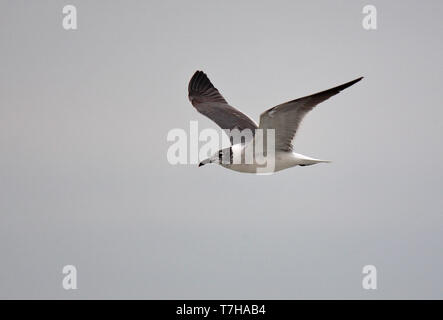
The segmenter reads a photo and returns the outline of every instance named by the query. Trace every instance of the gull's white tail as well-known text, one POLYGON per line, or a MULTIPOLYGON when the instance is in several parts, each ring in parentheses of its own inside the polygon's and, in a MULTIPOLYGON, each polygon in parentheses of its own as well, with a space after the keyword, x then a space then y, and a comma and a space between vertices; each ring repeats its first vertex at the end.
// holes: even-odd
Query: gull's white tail
POLYGON ((293 155, 296 160, 298 165, 303 166, 307 166, 316 164, 321 163, 329 163, 332 161, 328 160, 322 160, 309 157, 301 154, 293 153, 293 155))

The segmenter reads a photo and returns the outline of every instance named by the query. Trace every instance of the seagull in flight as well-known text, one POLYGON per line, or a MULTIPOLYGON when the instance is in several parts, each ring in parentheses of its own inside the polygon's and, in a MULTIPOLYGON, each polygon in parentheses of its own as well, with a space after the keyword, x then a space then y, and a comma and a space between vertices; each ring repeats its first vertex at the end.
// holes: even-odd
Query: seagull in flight
POLYGON ((249 173, 266 173, 271 173, 296 166, 307 166, 331 161, 317 159, 293 152, 292 142, 301 122, 306 114, 312 110, 315 106, 360 81, 362 77, 324 91, 283 103, 265 111, 260 116, 260 122, 258 126, 252 119, 229 104, 211 82, 205 73, 197 70, 189 82, 188 95, 190 101, 197 111, 210 119, 223 129, 228 130, 238 129, 241 133, 248 129, 252 134, 252 140, 234 144, 231 136, 231 146, 220 150, 209 158, 200 162, 199 167, 210 163, 214 163, 235 171, 249 173), (260 151, 255 150, 251 161, 234 161, 234 159, 241 159, 245 157, 247 146, 257 143, 259 138, 258 129, 265 131, 272 129, 274 133, 273 152, 273 165, 266 170, 264 164, 258 161, 258 156, 264 156, 266 148, 266 139, 260 134, 261 140, 264 145, 260 151))

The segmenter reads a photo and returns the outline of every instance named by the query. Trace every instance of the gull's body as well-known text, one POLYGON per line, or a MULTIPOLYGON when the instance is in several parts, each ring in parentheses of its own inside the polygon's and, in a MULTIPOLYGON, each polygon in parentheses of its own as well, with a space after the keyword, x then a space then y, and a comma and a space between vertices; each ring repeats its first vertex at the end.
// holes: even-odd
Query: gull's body
POLYGON ((311 158, 310 157, 292 152, 275 152, 275 166, 267 168, 266 166, 257 164, 255 160, 252 164, 219 164, 224 167, 236 171, 246 173, 261 173, 265 174, 279 171, 296 166, 306 166, 315 164, 320 163, 331 162, 327 160, 322 160, 311 158), (261 172, 257 170, 257 169, 261 169, 261 172))
MULTIPOLYGON (((276 151, 274 156, 275 162, 273 166, 268 166, 261 164, 259 159, 257 159, 256 154, 253 154, 251 163, 245 163, 245 161, 241 161, 238 163, 223 163, 223 161, 219 164, 224 167, 236 171, 246 173, 258 173, 267 174, 279 171, 296 166, 306 166, 321 163, 331 162, 330 161, 317 159, 293 152, 281 151, 276 151)), ((246 148, 246 144, 236 144, 229 148, 223 149, 230 152, 232 152, 233 158, 238 157, 240 159, 245 159, 246 148)))
POLYGON ((262 113, 260 117, 260 124, 258 125, 251 119, 240 111, 229 105, 203 72, 197 71, 191 79, 189 85, 189 98, 194 107, 201 113, 205 115, 216 123, 223 129, 251 130, 253 136, 252 140, 234 144, 230 147, 221 150, 209 158, 202 161, 199 166, 209 163, 217 163, 228 169, 248 173, 270 173, 296 166, 306 166, 329 161, 316 159, 293 152, 292 140, 304 116, 318 104, 359 81, 362 77, 341 85, 315 94, 290 101, 276 106, 262 113), (275 138, 272 147, 272 166, 266 165, 262 162, 264 154, 268 155, 267 143, 265 136, 267 131, 273 131, 275 138), (246 154, 252 155, 249 161, 245 161, 246 154), (256 149, 256 144, 263 144, 262 148, 256 149), (256 134, 257 128, 265 134, 256 134), (234 161, 233 159, 244 159, 241 161, 234 161))

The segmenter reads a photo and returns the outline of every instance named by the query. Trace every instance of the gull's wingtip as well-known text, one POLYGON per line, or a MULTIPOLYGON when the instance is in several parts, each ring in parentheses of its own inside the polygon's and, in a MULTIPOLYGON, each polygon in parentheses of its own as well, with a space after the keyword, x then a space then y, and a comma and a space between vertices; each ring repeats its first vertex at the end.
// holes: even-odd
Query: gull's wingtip
POLYGON ((365 78, 362 76, 360 77, 355 79, 347 83, 350 86, 362 80, 363 79, 365 78))
POLYGON ((351 81, 352 84, 354 84, 362 80, 363 78, 364 80, 364 76, 359 76, 361 77, 354 79, 356 80, 351 81))
POLYGON ((325 91, 320 93, 332 92, 331 91, 335 94, 336 94, 349 87, 362 80, 364 78, 363 76, 358 78, 357 78, 353 80, 338 86, 325 91))

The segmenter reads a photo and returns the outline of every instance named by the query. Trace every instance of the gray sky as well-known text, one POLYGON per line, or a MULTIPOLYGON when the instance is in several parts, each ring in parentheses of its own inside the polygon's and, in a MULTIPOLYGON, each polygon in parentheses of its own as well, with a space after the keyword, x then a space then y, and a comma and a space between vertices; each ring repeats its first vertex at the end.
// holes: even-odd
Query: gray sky
POLYGON ((0 274, 0 298, 267 298, 271 299, 328 298, 443 298, 443 204, 442 97, 442 29, 443 3, 439 1, 334 1, 71 1, 1 1, 0 6, 0 274), (277 104, 365 76, 364 80, 320 105, 306 117, 295 141, 295 151, 318 158, 334 160, 331 164, 292 168, 270 176, 243 175, 218 166, 170 165, 166 159, 168 131, 174 128, 189 130, 189 120, 198 120, 200 129, 217 127, 195 111, 187 99, 187 83, 196 69, 204 70, 228 101, 258 121, 259 113, 277 104), (62 6, 69 3, 78 7, 78 30, 68 32, 62 28, 62 6), (370 32, 362 28, 362 7, 368 3, 377 6, 379 29, 370 32), (368 263, 378 267, 378 290, 362 290, 362 269, 368 263), (62 287, 63 265, 74 264, 78 271, 78 290, 65 291, 62 287))

